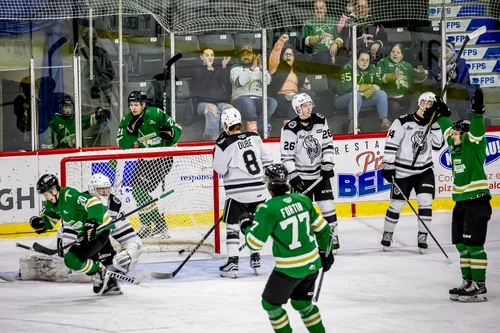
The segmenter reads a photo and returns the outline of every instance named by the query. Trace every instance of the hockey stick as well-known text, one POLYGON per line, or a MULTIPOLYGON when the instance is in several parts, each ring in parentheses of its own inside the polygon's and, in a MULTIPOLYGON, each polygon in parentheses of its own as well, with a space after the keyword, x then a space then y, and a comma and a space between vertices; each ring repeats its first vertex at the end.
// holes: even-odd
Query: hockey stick
POLYGON ((182 53, 178 53, 175 55, 170 59, 169 59, 164 67, 163 78, 164 82, 163 97, 163 106, 164 118, 163 120, 165 124, 165 120, 167 112, 167 80, 170 80, 171 70, 171 66, 177 61, 183 57, 182 53))
MULTIPOLYGON (((427 139, 427 137, 431 129, 431 126, 436 116, 436 109, 432 114, 429 121, 423 136, 421 138, 419 144, 418 142, 418 147, 414 155, 413 160, 411 165, 412 167, 415 165, 416 161, 422 150, 427 139)), ((465 47, 469 41, 478 37, 486 32, 486 26, 482 26, 471 33, 467 35, 461 47, 455 62, 457 64, 461 57, 465 47)), ((441 93, 441 98, 445 94, 448 88, 451 79, 451 75, 448 75, 446 84, 441 93)))
POLYGON ((3 280, 7 282, 15 282, 16 280, 16 279, 1 275, 0 276, 0 280, 3 280))
POLYGON ((417 218, 422 224, 425 228, 434 241, 438 246, 444 255, 447 259, 449 264, 451 264, 452 263, 450 258, 449 258, 447 254, 441 246, 425 223, 418 214, 417 212, 411 203, 406 196, 402 191, 395 181, 394 176, 392 180, 392 183, 400 193, 403 198, 410 207, 417 217, 417 218))
POLYGON ((153 272, 151 273, 151 277, 157 279, 169 279, 175 277, 179 272, 182 268, 189 260, 204 242, 221 222, 223 218, 223 216, 222 215, 219 219, 210 229, 203 237, 200 241, 193 249, 179 266, 179 267, 172 272, 153 272))
MULTIPOLYGON (((325 271, 322 269, 317 287, 317 289, 313 300, 316 302, 318 301, 324 277, 325 271)), ((331 238, 325 253, 325 255, 327 258, 330 254, 332 250, 334 238, 333 232, 333 228, 330 233, 331 237, 331 238)))
POLYGON ((107 275, 121 281, 128 283, 137 285, 139 284, 150 275, 150 273, 146 268, 134 277, 116 272, 112 271, 107 271, 106 275, 107 275))
MULTIPOLYGON (((175 191, 171 190, 156 198, 127 213, 120 216, 106 224, 102 225, 97 228, 97 234, 104 229, 116 223, 117 222, 121 221, 139 211, 165 197, 169 195, 175 191)), ((53 255, 74 245, 83 241, 83 236, 80 236, 77 240, 69 243, 65 245, 59 249, 53 249, 47 248, 43 246, 36 242, 33 244, 33 248, 35 251, 43 253, 49 255, 53 255)))

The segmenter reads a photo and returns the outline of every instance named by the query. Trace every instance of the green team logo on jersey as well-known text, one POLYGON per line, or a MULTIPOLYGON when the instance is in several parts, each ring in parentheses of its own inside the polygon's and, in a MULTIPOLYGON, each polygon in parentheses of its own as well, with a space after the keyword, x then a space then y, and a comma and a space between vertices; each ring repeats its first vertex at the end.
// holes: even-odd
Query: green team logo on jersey
POLYGON ((461 173, 465 172, 465 168, 466 168, 464 164, 463 165, 461 159, 454 159, 453 162, 453 169, 455 173, 461 173))

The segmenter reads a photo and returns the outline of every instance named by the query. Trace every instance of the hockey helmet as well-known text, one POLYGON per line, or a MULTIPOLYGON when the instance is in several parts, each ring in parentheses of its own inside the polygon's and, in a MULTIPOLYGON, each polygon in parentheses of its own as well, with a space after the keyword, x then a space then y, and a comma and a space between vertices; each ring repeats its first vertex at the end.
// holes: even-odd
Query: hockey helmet
POLYGON ((224 110, 221 116, 221 120, 222 126, 225 132, 228 133, 229 128, 234 125, 243 123, 242 122, 241 115, 239 111, 235 108, 231 108, 224 110))
POLYGON ((39 179, 36 186, 38 194, 43 194, 47 192, 52 188, 55 187, 59 192, 60 188, 60 185, 58 180, 56 176, 52 174, 43 174, 39 179))
POLYGON ((66 94, 59 100, 59 114, 65 118, 69 118, 73 116, 74 114, 75 107, 74 102, 71 96, 66 94))
POLYGON ((129 94, 128 99, 128 103, 133 102, 142 102, 146 103, 147 101, 147 94, 142 91, 133 91, 129 94))
POLYGON ((454 122, 452 126, 452 130, 460 132, 460 134, 461 136, 468 132, 469 132, 470 126, 470 121, 466 119, 462 119, 454 122))
POLYGON ((315 106, 314 103, 309 95, 305 93, 301 93, 296 95, 295 95, 292 100, 292 106, 294 110, 299 116, 302 114, 301 107, 304 103, 311 102, 313 108, 315 106))
POLYGON ((274 163, 265 168, 265 174, 266 182, 269 184, 287 184, 288 172, 284 165, 281 163, 274 163))
POLYGON ((436 96, 434 93, 430 92, 425 92, 421 94, 418 99, 418 107, 421 108, 421 102, 424 101, 424 106, 429 102, 436 102, 436 96))
POLYGON ((89 186, 89 193, 95 196, 100 195, 108 196, 111 185, 110 181, 108 177, 100 173, 97 173, 92 176, 90 180, 89 186), (99 193, 99 189, 104 189, 108 191, 104 192, 99 193), (106 194, 101 194, 101 193, 105 193, 106 194))

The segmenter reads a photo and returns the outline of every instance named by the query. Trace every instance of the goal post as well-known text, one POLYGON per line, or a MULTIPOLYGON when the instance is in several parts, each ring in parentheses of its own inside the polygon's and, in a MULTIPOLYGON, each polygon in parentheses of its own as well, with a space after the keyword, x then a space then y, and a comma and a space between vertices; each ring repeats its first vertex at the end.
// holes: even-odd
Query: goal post
MULTIPOLYGON (((197 244, 214 223, 218 221, 220 214, 219 189, 219 175, 212 169, 213 149, 187 148, 169 148, 95 151, 79 153, 64 157, 60 164, 61 186, 69 186, 81 191, 87 191, 91 176, 98 173, 109 177, 111 184, 111 192, 121 200, 123 212, 128 212, 172 189, 175 191, 165 198, 129 217, 130 222, 141 238, 147 252, 189 251, 197 244)), ((204 243, 199 251, 212 254, 220 252, 220 231, 218 226, 213 233, 204 243)))

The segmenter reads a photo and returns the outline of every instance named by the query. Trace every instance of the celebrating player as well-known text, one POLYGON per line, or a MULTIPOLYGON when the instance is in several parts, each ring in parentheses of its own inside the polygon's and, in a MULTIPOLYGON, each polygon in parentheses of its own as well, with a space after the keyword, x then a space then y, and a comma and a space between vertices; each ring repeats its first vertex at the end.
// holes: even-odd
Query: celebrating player
POLYGON ((323 216, 332 228, 334 249, 338 249, 339 245, 337 225, 337 217, 333 199, 334 199, 330 179, 334 177, 334 154, 332 136, 325 117, 321 114, 312 112, 314 104, 309 95, 303 93, 295 95, 292 101, 292 106, 298 116, 287 123, 281 130, 281 159, 290 176, 290 184, 296 192, 302 193, 320 177, 322 177, 322 181, 306 194, 311 200, 315 200, 323 216))
POLYGON ((484 169, 486 154, 487 139, 485 137, 484 110, 484 96, 482 90, 478 87, 473 97, 472 112, 471 120, 458 120, 452 124, 448 107, 439 99, 436 106, 438 122, 450 148, 453 178, 452 198, 455 203, 452 216, 452 241, 460 254, 460 265, 463 281, 460 286, 449 291, 450 299, 465 302, 487 301, 486 279, 487 255, 483 248, 486 239, 488 222, 491 218, 492 210, 490 202, 491 196, 488 183, 484 169))
MULTIPOLYGON (((178 141, 182 132, 182 127, 175 123, 173 119, 157 107, 147 107, 147 95, 141 91, 132 91, 128 97, 129 108, 131 112, 125 116, 121 122, 117 137, 118 145, 123 149, 133 148, 136 142, 140 148, 165 147, 174 146, 178 141)), ((166 157, 152 160, 139 159, 134 172, 131 183, 132 187, 132 195, 138 205, 142 205, 152 200, 151 193, 162 183, 172 167, 173 163, 173 157, 166 157)), ((138 213, 142 225, 138 233, 141 238, 155 235, 168 238, 168 227, 163 216, 155 205, 138 213), (155 228, 151 228, 154 222, 155 228)))
POLYGON ((85 273, 89 275, 94 275, 94 293, 101 294, 106 286, 105 280, 106 270, 105 266, 95 257, 99 252, 109 241, 110 229, 114 228, 113 224, 97 233, 98 226, 111 222, 111 218, 103 204, 96 198, 89 194, 82 193, 70 187, 61 187, 56 176, 49 174, 45 174, 37 181, 37 192, 44 196, 45 200, 41 216, 33 216, 30 220, 30 225, 38 235, 54 228, 59 219, 63 219, 64 227, 72 230, 84 240, 70 247, 68 252, 64 256, 64 263, 71 270, 85 273))
MULTIPOLYGON (((260 136, 253 132, 240 132, 243 126, 240 113, 235 107, 222 111, 221 120, 224 131, 216 142, 213 163, 213 169, 218 173, 224 175, 224 185, 226 197, 223 220, 226 224, 227 236, 226 240, 228 256, 228 262, 219 268, 221 277, 236 278, 238 270, 239 248, 239 232, 238 219, 241 214, 248 212, 253 213, 258 204, 263 203, 268 195, 264 180, 264 167, 272 163, 272 157, 265 149, 260 136)), ((260 256, 259 252, 252 252, 250 259, 250 265, 256 272, 260 265, 260 256)))
MULTIPOLYGON (((433 169, 432 150, 440 150, 444 144, 439 128, 436 123, 429 124, 430 119, 433 112, 431 108, 436 100, 436 95, 430 92, 425 92, 418 97, 418 110, 413 114, 402 116, 393 122, 388 132, 385 144, 382 175, 387 182, 391 183, 395 182, 403 192, 403 196, 394 185, 391 191, 391 201, 386 213, 383 236, 381 242, 384 247, 390 247, 392 242, 393 234, 401 212, 405 205, 404 197, 408 198, 412 190, 415 190, 418 207, 418 214, 422 220, 429 228, 432 220, 432 203, 435 193, 435 181, 433 169), (427 126, 433 126, 414 165, 412 165, 413 159, 427 126)), ((427 230, 419 220, 418 227, 417 243, 420 251, 427 249, 427 230)))
POLYGON ((312 202, 308 197, 298 193, 286 194, 291 190, 287 180, 287 170, 282 164, 276 163, 268 167, 265 172, 268 189, 272 196, 270 200, 257 206, 254 218, 249 212, 240 218, 241 231, 245 234, 246 243, 250 250, 259 251, 263 246, 270 235, 273 239, 273 254, 276 264, 268 280, 262 296, 262 303, 264 310, 268 312, 270 322, 275 332, 292 332, 286 310, 281 307, 291 299, 291 306, 299 312, 303 321, 309 332, 325 332, 318 307, 312 303, 312 299, 318 272, 321 266, 326 273, 334 262, 333 254, 326 255, 326 250, 331 240, 331 228, 324 218, 317 213, 312 202))

